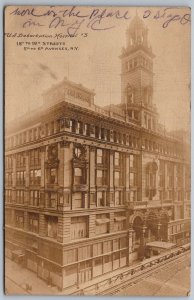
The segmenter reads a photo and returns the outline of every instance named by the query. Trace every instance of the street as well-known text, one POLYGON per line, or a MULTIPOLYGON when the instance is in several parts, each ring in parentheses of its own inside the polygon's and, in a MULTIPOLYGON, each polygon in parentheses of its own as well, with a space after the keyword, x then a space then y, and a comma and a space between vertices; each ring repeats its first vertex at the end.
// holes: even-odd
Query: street
POLYGON ((190 255, 187 255, 177 262, 178 261, 174 261, 166 264, 165 267, 159 268, 150 275, 144 279, 138 281, 132 285, 118 292, 116 295, 137 296, 186 296, 190 289, 190 255))

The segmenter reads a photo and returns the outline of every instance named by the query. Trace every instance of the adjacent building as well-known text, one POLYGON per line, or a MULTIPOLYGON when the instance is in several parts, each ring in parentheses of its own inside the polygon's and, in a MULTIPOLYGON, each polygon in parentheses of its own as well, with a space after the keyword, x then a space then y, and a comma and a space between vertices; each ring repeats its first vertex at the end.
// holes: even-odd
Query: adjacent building
POLYGON ((164 241, 180 245, 190 242, 190 163, 189 148, 183 139, 169 134, 158 122, 158 113, 153 100, 153 65, 154 55, 148 41, 148 30, 137 15, 132 21, 127 32, 127 47, 123 48, 121 56, 121 103, 117 105, 110 105, 102 108, 94 104, 95 92, 66 79, 54 86, 44 94, 44 104, 42 109, 31 113, 17 122, 6 127, 5 148, 5 253, 8 257, 22 262, 25 267, 37 273, 37 275, 62 289, 76 287, 97 277, 131 265, 136 260, 146 256, 145 245, 153 241, 164 241))

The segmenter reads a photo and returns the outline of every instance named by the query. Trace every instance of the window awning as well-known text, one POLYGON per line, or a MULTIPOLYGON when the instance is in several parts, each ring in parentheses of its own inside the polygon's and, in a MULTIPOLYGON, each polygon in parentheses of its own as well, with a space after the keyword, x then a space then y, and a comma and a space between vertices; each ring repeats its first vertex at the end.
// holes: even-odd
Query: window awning
POLYGON ((106 218, 101 218, 103 219, 96 219, 96 223, 97 225, 104 224, 110 222, 110 219, 106 218))
POLYGON ((116 221, 116 222, 126 220, 126 217, 124 216, 118 216, 113 219, 116 221))

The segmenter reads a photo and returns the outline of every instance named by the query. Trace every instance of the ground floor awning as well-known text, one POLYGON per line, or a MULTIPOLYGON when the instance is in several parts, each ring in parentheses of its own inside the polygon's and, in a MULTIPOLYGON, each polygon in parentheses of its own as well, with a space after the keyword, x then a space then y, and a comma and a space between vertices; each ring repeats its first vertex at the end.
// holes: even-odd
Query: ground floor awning
POLYGON ((150 242, 146 244, 147 247, 154 248, 162 249, 166 250, 165 249, 167 250, 175 247, 177 245, 174 243, 159 241, 152 241, 154 242, 150 242))

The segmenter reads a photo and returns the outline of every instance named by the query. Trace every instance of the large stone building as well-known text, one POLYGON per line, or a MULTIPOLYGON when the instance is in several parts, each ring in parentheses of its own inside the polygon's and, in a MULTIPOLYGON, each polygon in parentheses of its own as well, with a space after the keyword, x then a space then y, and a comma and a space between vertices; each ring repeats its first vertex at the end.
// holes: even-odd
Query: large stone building
POLYGON ((44 94, 44 103, 43 108, 6 127, 5 158, 5 231, 6 255, 13 259, 22 259, 22 263, 28 268, 36 272, 39 277, 50 281, 61 289, 79 285, 109 272, 130 266, 132 262, 146 255, 145 244, 154 241, 164 241, 181 245, 189 242, 190 234, 190 159, 184 140, 168 134, 158 122, 158 113, 153 101, 153 63, 154 55, 148 41, 148 31, 142 21, 136 16, 132 21, 127 32, 127 45, 121 55, 121 104, 101 107, 94 104, 94 92, 82 86, 66 79, 54 86, 44 94))

